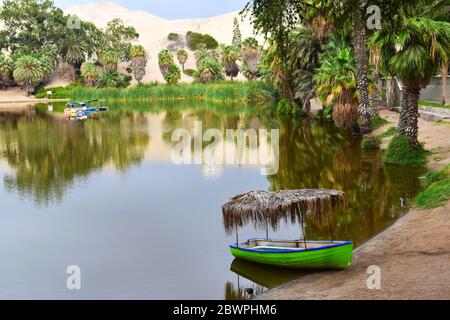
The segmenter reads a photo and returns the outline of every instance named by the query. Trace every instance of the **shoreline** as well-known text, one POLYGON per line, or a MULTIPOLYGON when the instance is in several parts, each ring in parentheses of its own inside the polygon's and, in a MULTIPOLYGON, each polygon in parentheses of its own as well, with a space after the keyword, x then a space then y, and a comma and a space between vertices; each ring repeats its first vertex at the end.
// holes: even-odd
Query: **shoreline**
POLYGON ((443 206, 434 209, 424 210, 412 209, 387 229, 365 243, 354 251, 352 266, 348 270, 340 271, 327 271, 308 275, 268 291, 255 299, 291 300, 326 299, 337 300, 358 299, 369 300, 378 299, 399 300, 412 299, 450 299, 450 252, 448 248, 450 244, 450 201, 443 206), (368 274, 367 268, 374 265, 380 267, 381 273, 381 289, 368 290, 367 285, 368 274))
MULTIPOLYGON (((423 210, 412 208, 401 217, 392 225, 354 250, 352 264, 348 270, 340 271, 327 271, 310 274, 287 283, 264 293, 256 298, 263 300, 296 300, 321 299, 336 300, 359 299, 369 300, 378 299, 396 300, 415 299, 450 299, 450 230, 450 200, 445 205, 432 209, 423 210), (368 274, 367 268, 373 265, 380 267, 381 273, 381 289, 368 290, 367 285, 368 274)), ((426 146, 432 153, 429 157, 427 167, 431 169, 437 169, 441 168, 450 162, 450 143, 447 139, 450 135, 450 127, 419 119, 419 140, 424 142, 426 146)), ((399 115, 389 110, 382 110, 380 116, 391 122, 373 133, 378 137, 389 128, 395 125, 399 115)), ((390 138, 384 138, 380 148, 385 148, 390 138)))

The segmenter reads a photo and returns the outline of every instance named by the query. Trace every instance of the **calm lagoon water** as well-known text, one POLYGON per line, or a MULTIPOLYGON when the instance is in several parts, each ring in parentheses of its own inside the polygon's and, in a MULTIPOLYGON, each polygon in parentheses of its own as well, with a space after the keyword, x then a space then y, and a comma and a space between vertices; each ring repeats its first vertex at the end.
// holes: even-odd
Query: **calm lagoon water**
MULTIPOLYGON (((235 194, 256 189, 333 188, 346 191, 348 206, 345 212, 336 212, 331 223, 333 237, 345 240, 352 239, 358 246, 387 227, 406 211, 400 207, 400 197, 406 197, 408 206, 419 187, 417 178, 424 171, 383 166, 378 152, 364 153, 359 148, 360 141, 324 124, 305 121, 281 121, 264 108, 180 104, 174 105, 144 105, 114 106, 111 111, 99 118, 80 122, 67 122, 59 112, 48 113, 45 106, 31 107, 23 111, 0 111, 0 293, 0 298, 121 299, 242 299, 246 288, 260 292, 305 274, 297 271, 275 269, 235 260, 228 251, 228 244, 234 241, 235 235, 226 235, 222 222, 221 205, 235 194), (192 129, 194 121, 202 121, 204 129, 215 128, 220 130, 257 128, 280 129, 280 163, 278 175, 262 176, 259 167, 242 165, 175 165, 171 158, 171 133, 177 128, 192 129), (66 287, 66 267, 77 264, 81 269, 81 290, 70 291, 66 287)), ((300 226, 287 224, 269 234, 273 238, 299 238, 300 226)), ((314 239, 330 239, 330 228, 312 223, 306 226, 307 237, 314 239)), ((248 226, 240 230, 240 239, 265 236, 265 231, 248 226)), ((56 106, 54 111, 61 111, 62 106, 56 106)))

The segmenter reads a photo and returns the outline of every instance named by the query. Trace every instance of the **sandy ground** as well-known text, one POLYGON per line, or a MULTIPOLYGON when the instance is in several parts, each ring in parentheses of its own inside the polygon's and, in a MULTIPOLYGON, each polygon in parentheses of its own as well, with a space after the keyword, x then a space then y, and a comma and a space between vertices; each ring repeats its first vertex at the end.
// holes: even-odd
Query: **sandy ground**
POLYGON ((293 299, 297 300, 310 299, 443 299, 450 299, 450 202, 443 207, 430 210, 413 210, 395 223, 392 227, 366 243, 354 252, 352 265, 348 271, 330 271, 312 274, 301 278, 263 294, 257 299, 293 299), (369 290, 367 286, 368 277, 367 268, 373 265, 380 267, 381 273, 381 288, 369 290))
POLYGON ((14 101, 19 101, 24 102, 33 100, 33 97, 26 96, 26 92, 21 89, 17 87, 13 87, 6 90, 0 90, 0 103, 2 103, 14 101))

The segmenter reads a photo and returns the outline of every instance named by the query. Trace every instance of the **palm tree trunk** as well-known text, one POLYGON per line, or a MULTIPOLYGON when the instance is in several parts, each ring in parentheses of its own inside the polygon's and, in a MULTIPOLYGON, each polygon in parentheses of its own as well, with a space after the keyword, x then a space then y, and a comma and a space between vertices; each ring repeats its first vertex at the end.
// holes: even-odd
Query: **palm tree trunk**
POLYGON ((407 93, 406 88, 403 88, 402 93, 401 107, 399 121, 396 132, 397 132, 397 136, 398 135, 405 133, 406 125, 407 127, 408 107, 408 97, 407 93))
POLYGON ((408 138, 410 145, 414 148, 418 148, 418 116, 419 118, 418 106, 420 95, 420 87, 407 87, 403 90, 405 90, 407 98, 407 102, 408 106, 406 124, 404 132, 408 138))
POLYGON ((447 80, 448 72, 448 64, 445 64, 442 68, 442 98, 441 100, 443 105, 446 105, 446 103, 448 99, 447 80))
POLYGON ((371 110, 368 88, 368 64, 367 39, 366 27, 364 23, 362 14, 360 10, 355 10, 355 14, 352 26, 352 40, 356 58, 356 74, 359 97, 359 113, 361 120, 360 130, 362 135, 369 135, 372 133, 371 110))

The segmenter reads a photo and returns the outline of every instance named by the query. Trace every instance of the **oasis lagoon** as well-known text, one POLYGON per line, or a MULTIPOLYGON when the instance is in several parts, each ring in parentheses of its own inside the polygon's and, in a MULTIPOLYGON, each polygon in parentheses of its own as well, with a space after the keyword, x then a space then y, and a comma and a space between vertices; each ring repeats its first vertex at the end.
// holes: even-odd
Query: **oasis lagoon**
MULTIPOLYGON (((340 189, 346 192, 347 208, 335 214, 330 222, 333 235, 336 239, 353 240, 357 247, 389 226, 407 210, 419 188, 418 178, 425 169, 407 169, 382 165, 381 152, 362 152, 360 141, 339 130, 319 121, 278 119, 269 108, 244 106, 178 103, 153 105, 144 104, 111 106, 111 111, 99 118, 80 122, 71 122, 64 119, 61 106, 38 106, 0 111, 0 260, 0 298, 83 299, 244 299, 301 276, 303 272, 276 269, 233 259, 227 246, 236 240, 225 233, 222 220, 221 205, 237 194, 252 190, 274 190, 308 188, 340 189), (253 165, 235 165, 175 164, 172 158, 173 144, 171 137, 175 129, 192 129, 196 121, 201 121, 205 129, 279 129, 279 164, 277 173, 269 176, 261 175, 260 167, 253 165), (67 290, 67 267, 74 265, 81 269, 81 290, 67 290)), ((275 230, 270 230, 270 237, 276 239, 301 237, 301 227, 287 222, 275 230)), ((331 228, 308 223, 305 232, 310 239, 329 239, 331 228)), ((239 231, 240 239, 264 236, 266 232, 249 226, 239 231)))

